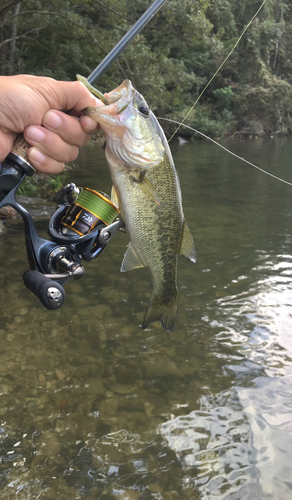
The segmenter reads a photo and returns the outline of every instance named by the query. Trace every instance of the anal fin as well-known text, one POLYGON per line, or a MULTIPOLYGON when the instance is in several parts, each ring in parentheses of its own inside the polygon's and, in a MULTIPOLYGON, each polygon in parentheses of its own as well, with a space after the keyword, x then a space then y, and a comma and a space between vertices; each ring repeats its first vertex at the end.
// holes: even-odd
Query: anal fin
POLYGON ((130 270, 139 268, 144 267, 144 265, 137 255, 133 247, 131 242, 130 242, 125 253, 122 263, 120 271, 125 272, 130 270))
POLYGON ((189 259, 192 263, 195 263, 197 259, 194 241, 186 221, 184 220, 183 228, 182 241, 180 249, 179 254, 184 256, 189 259))

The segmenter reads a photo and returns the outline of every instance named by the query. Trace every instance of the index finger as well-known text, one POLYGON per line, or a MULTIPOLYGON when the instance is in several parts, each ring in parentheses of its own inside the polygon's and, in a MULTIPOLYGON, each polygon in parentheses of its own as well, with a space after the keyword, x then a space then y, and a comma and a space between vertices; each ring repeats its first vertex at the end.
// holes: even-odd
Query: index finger
POLYGON ((48 86, 44 89, 40 89, 44 91, 44 96, 49 103, 52 109, 68 110, 72 110, 72 114, 80 115, 83 108, 91 105, 97 107, 103 105, 97 98, 92 95, 82 82, 77 81, 73 82, 54 81, 50 79, 48 86))
POLYGON ((85 129, 85 124, 81 125, 80 120, 77 118, 69 115, 57 110, 50 110, 44 115, 43 122, 43 126, 59 135, 66 143, 73 145, 81 146, 87 144, 90 139, 90 133, 98 129, 98 125, 90 119, 90 123, 92 122, 94 128, 85 129))

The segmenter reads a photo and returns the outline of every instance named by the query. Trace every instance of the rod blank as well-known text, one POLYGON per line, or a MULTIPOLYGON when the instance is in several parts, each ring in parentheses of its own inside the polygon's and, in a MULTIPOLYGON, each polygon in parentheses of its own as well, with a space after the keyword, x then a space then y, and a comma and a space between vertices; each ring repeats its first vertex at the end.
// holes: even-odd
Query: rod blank
POLYGON ((124 36, 92 72, 87 79, 89 83, 93 85, 105 72, 112 64, 121 53, 144 27, 152 18, 167 0, 156 0, 145 12, 136 22, 124 36))

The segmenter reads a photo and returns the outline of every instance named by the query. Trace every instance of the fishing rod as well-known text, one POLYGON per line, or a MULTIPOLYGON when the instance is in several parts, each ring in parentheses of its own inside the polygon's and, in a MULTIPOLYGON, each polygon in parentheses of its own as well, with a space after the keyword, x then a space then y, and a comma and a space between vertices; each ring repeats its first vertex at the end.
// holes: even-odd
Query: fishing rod
POLYGON ((154 16, 167 0, 156 0, 144 13, 136 22, 116 45, 92 72, 88 77, 87 80, 93 86, 99 79, 113 63, 117 58, 125 49, 136 36, 154 16))
MULTIPOLYGON (((54 310, 60 308, 64 302, 66 296, 63 286, 70 278, 77 279, 81 278, 85 272, 84 268, 81 264, 82 260, 89 261, 100 255, 112 237, 125 224, 119 217, 119 211, 105 193, 87 188, 79 189, 72 183, 66 185, 59 195, 58 207, 49 222, 49 234, 51 239, 47 240, 39 236, 30 213, 21 205, 17 201, 15 196, 18 188, 25 178, 34 174, 35 170, 30 164, 27 157, 27 151, 30 146, 21 135, 16 141, 11 152, 0 166, 0 208, 8 204, 17 211, 22 217, 24 224, 26 249, 30 270, 24 273, 23 280, 26 287, 38 297, 41 302, 47 309, 54 310)), ((87 81, 90 85, 95 83, 113 63, 121 53, 152 18, 167 0, 156 0, 145 12, 101 62, 88 77, 87 81)))

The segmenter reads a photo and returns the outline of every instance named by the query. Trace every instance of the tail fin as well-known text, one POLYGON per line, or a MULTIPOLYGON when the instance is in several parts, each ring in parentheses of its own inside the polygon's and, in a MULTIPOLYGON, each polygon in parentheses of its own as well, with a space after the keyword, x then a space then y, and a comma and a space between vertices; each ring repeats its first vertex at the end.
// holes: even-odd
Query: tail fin
POLYGON ((175 321, 177 313, 177 300, 178 294, 176 293, 171 301, 167 302, 164 302, 156 297, 152 297, 149 306, 147 310, 143 321, 142 328, 145 329, 151 324, 156 321, 159 321, 163 327, 167 332, 172 332, 174 328, 175 321))

